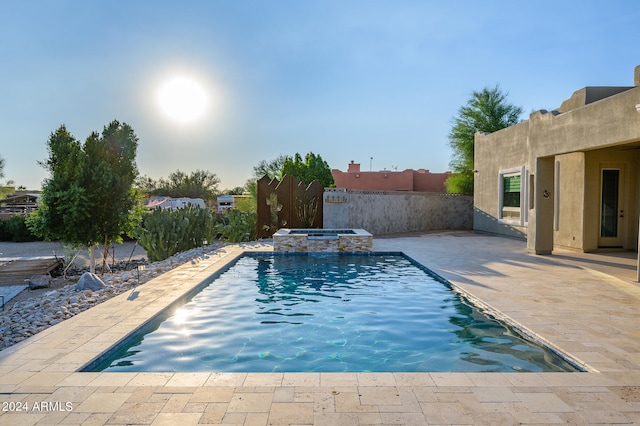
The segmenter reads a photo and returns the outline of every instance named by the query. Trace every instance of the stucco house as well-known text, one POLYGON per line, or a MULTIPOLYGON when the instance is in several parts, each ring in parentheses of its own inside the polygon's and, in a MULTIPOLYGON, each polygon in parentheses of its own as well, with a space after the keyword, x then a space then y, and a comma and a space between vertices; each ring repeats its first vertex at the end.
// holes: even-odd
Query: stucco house
POLYGON ((445 180, 451 175, 451 172, 438 173, 432 173, 428 170, 424 169, 396 171, 385 170, 379 171, 362 171, 360 163, 356 163, 352 160, 348 166, 347 173, 337 169, 332 169, 332 174, 335 183, 335 187, 356 190, 403 191, 430 192, 446 192, 445 180))
POLYGON ((475 154, 474 229, 482 231, 526 239, 529 251, 538 254, 550 254, 555 246, 587 252, 616 248, 627 250, 638 250, 638 226, 640 211, 640 65, 634 71, 634 86, 614 87, 586 87, 578 90, 556 110, 550 111, 543 110, 532 113, 528 120, 491 134, 475 134, 475 154))

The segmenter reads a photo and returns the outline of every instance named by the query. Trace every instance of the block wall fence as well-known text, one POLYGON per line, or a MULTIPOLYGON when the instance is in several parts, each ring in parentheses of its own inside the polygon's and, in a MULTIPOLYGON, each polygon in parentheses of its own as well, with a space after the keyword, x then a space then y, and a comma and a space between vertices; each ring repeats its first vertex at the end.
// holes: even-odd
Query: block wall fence
POLYGON ((370 191, 348 190, 337 188, 326 188, 323 197, 323 229, 346 229, 361 228, 374 235, 443 230, 473 230, 473 196, 465 196, 452 194, 398 191, 370 191))

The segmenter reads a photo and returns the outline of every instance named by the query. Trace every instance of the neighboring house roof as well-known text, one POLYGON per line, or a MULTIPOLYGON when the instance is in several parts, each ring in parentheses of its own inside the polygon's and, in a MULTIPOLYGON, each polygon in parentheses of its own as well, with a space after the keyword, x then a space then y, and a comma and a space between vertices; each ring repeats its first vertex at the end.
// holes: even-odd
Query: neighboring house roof
POLYGON ((190 204, 195 206, 206 207, 204 200, 200 198, 187 198, 185 197, 181 198, 163 197, 152 197, 145 205, 145 207, 150 208, 170 208, 175 209, 186 206, 190 204))
POLYGON ((149 208, 153 208, 162 206, 167 200, 167 198, 157 198, 153 199, 150 199, 146 205, 145 203, 145 207, 149 208))
POLYGON ((26 193, 22 194, 13 194, 1 200, 0 199, 0 203, 4 203, 15 202, 22 200, 33 199, 37 200, 36 201, 40 199, 40 194, 38 193, 26 193))

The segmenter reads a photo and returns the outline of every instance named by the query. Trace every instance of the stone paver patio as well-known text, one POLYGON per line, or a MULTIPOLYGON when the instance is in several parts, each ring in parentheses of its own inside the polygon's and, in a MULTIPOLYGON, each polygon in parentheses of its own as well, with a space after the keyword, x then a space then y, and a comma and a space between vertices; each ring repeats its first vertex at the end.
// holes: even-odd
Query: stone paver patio
POLYGON ((640 343, 638 326, 640 299, 640 286, 632 281, 633 258, 616 263, 591 255, 559 251, 553 256, 528 255, 523 241, 463 232, 455 232, 373 240, 375 251, 401 251, 438 273, 486 308, 512 319, 517 325, 579 361, 590 371, 582 373, 149 373, 81 373, 77 370, 208 276, 247 250, 268 251, 269 245, 228 246, 205 261, 176 268, 130 293, 123 294, 0 352, 0 425, 61 424, 141 424, 186 426, 192 424, 290 425, 301 424, 333 425, 418 424, 629 424, 640 423, 640 343))

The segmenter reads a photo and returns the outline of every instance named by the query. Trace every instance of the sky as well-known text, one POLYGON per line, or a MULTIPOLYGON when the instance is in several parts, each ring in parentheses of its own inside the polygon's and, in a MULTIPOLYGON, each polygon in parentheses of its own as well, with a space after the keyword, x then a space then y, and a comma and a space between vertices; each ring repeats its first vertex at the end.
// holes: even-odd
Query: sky
POLYGON ((219 190, 243 185, 252 175, 255 164, 284 155, 316 153, 332 167, 345 171, 350 160, 362 164, 362 170, 428 169, 432 172, 447 172, 452 153, 447 138, 458 109, 467 103, 473 91, 497 85, 508 94, 508 101, 523 108, 525 120, 533 110, 556 108, 577 89, 587 86, 632 86, 634 66, 640 65, 640 5, 637 0, 583 1, 474 1, 282 0, 140 1, 118 0, 0 0, 0 155, 5 161, 4 178, 31 189, 39 189, 49 173, 37 163, 47 159, 46 140, 62 123, 80 142, 115 119, 131 125, 139 139, 137 162, 139 172, 156 180, 178 170, 188 173, 199 169, 214 173, 221 179, 219 190), (178 94, 167 94, 169 81, 179 88, 178 94))

